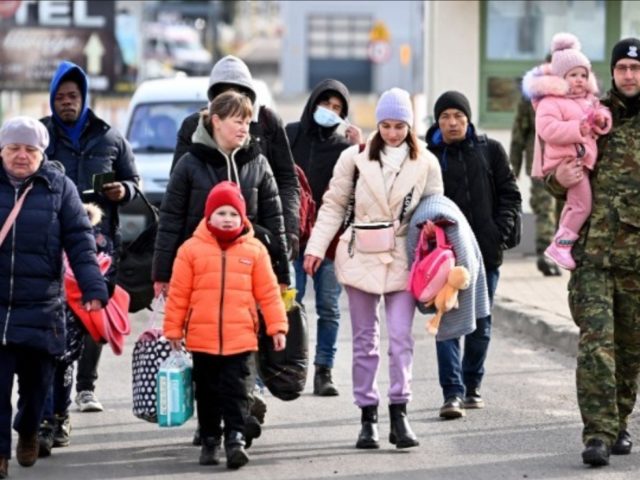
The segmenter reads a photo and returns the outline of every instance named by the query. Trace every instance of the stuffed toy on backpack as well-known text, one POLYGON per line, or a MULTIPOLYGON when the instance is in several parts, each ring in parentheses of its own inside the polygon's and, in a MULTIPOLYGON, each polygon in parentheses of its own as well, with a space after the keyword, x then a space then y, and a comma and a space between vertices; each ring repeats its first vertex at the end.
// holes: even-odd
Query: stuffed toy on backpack
POLYGON ((438 331, 443 314, 455 308, 458 308, 458 291, 466 289, 470 286, 470 272, 463 266, 454 266, 450 271, 448 275, 447 282, 436 295, 435 299, 428 304, 436 307, 436 315, 427 321, 426 328, 429 333, 436 335, 438 331))

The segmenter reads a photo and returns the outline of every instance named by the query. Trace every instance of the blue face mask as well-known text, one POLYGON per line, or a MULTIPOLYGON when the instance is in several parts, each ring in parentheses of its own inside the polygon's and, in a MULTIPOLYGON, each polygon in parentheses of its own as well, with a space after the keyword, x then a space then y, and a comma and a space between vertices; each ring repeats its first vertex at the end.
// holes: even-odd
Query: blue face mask
POLYGON ((319 125, 323 127, 333 127, 343 122, 343 119, 337 114, 333 111, 319 105, 318 105, 313 115, 314 121, 319 125))

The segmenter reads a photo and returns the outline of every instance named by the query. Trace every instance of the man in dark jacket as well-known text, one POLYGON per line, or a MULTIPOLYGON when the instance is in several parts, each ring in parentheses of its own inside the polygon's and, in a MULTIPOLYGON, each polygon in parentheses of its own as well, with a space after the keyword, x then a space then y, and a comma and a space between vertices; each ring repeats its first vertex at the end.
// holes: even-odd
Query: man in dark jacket
MULTIPOLYGON (((50 134, 50 144, 46 151, 48 157, 58 160, 63 164, 66 174, 76 186, 84 200, 96 203, 104 213, 99 229, 104 236, 104 242, 111 241, 117 253, 120 241, 118 209, 135 196, 135 187, 139 180, 131 148, 125 139, 91 110, 88 104, 88 78, 80 67, 68 61, 62 61, 52 79, 50 89, 50 104, 52 115, 41 119, 50 134), (93 192, 94 175, 113 172, 115 180, 103 184, 101 191, 93 192)), ((102 411, 103 408, 94 393, 98 364, 103 345, 96 344, 87 334, 83 353, 79 361, 76 383, 76 402, 81 411, 102 411)), ((115 283, 118 255, 114 255, 113 269, 108 274, 111 294, 115 283)))
POLYGON ((38 427, 57 356, 65 350, 63 266, 63 249, 83 293, 82 301, 85 309, 96 311, 108 303, 107 287, 97 264, 95 243, 89 222, 75 186, 52 162, 45 160, 44 152, 50 139, 46 128, 37 120, 26 117, 15 117, 5 122, 0 131, 1 164, 0 169, 0 225, 7 225, 6 237, 0 239, 0 479, 8 476, 8 461, 11 456, 12 387, 17 374, 19 387, 18 411, 13 425, 18 434, 16 456, 19 464, 26 467, 32 466, 38 458, 38 427), (18 207, 16 218, 11 221, 9 212, 18 207))
MULTIPOLYGON (((294 167, 294 163, 282 122, 274 111, 265 106, 258 106, 256 93, 254 89, 252 76, 246 64, 240 59, 230 54, 217 61, 212 70, 207 93, 210 101, 222 92, 232 89, 248 96, 254 104, 254 116, 250 125, 250 134, 255 138, 262 154, 267 158, 275 177, 281 201, 285 224, 285 230, 291 258, 296 258, 299 247, 299 187, 294 167)), ((195 112, 184 120, 178 132, 171 171, 172 173, 178 161, 188 150, 198 124, 200 112, 195 112)))
MULTIPOLYGON (((322 202, 322 197, 328 186, 335 164, 342 151, 351 145, 362 141, 360 129, 346 122, 349 105, 349 92, 346 86, 337 80, 327 79, 320 82, 313 90, 307 102, 299 121, 288 124, 286 130, 295 162, 300 166, 309 182, 313 198, 318 210, 322 202), (344 136, 337 132, 339 124, 347 124, 344 136)), ((340 314, 338 302, 341 288, 336 278, 333 261, 325 258, 313 277, 316 296, 317 326, 317 335, 315 359, 314 394, 322 396, 335 396, 339 393, 332 379, 331 373, 336 353, 340 314)), ((296 276, 297 301, 302 304, 306 288, 307 276, 303 268, 304 246, 304 239, 301 239, 300 254, 294 263, 296 276)))
MULTIPOLYGON (((481 250, 485 268, 490 301, 492 302, 499 278, 499 267, 502 263, 505 244, 519 221, 522 201, 516 180, 503 147, 498 142, 483 135, 478 137, 471 121, 471 110, 467 98, 459 92, 449 90, 440 96, 434 105, 434 118, 436 122, 427 133, 428 149, 438 157, 441 166, 446 196, 453 200, 465 215, 475 235, 481 250)), ((477 329, 465 337, 462 371, 453 367, 460 363, 452 360, 460 358, 460 348, 458 339, 436 342, 440 381, 446 401, 439 412, 442 418, 459 418, 465 414, 465 408, 483 408, 484 402, 480 394, 480 389, 491 332, 491 316, 477 320, 477 329)))

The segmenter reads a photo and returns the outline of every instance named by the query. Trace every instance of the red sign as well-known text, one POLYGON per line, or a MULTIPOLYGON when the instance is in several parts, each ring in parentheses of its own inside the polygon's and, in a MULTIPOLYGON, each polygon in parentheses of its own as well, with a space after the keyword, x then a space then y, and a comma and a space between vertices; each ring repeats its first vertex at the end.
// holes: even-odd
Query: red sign
POLYGON ((0 2, 0 17, 5 18, 11 18, 16 12, 20 6, 21 0, 4 0, 0 2))

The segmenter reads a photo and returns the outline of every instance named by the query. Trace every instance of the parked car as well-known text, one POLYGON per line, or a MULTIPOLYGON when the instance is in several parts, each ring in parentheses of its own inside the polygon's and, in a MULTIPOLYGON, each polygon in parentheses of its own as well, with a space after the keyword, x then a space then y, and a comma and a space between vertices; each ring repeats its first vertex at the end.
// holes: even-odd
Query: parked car
MULTIPOLYGON (((159 207, 169 180, 169 175, 177 138, 177 133, 183 121, 188 115, 205 107, 208 102, 207 93, 209 77, 192 77, 180 76, 175 78, 148 80, 140 84, 130 102, 125 125, 125 135, 132 147, 141 181, 142 190, 153 205, 159 207)), ((120 224, 123 241, 128 242, 134 239, 144 230, 151 220, 148 209, 140 199, 136 199, 121 209, 120 224)), ((265 81, 254 80, 259 103, 270 107, 274 106, 273 98, 265 81)))

